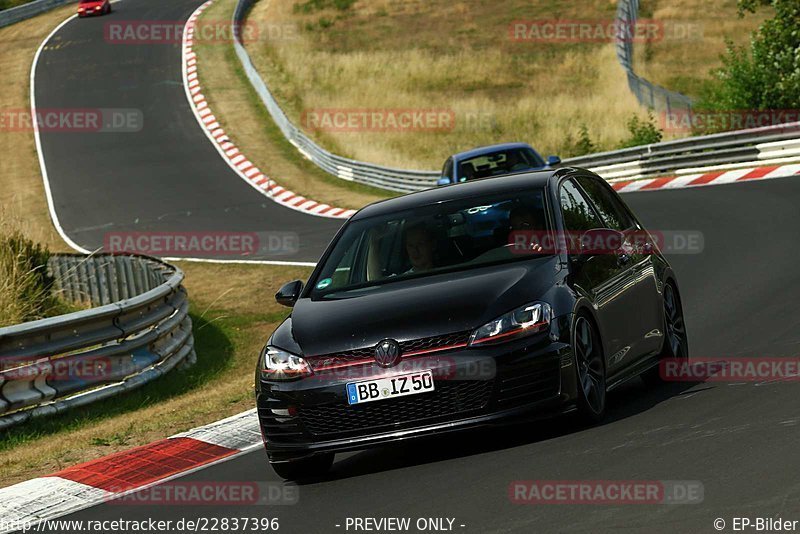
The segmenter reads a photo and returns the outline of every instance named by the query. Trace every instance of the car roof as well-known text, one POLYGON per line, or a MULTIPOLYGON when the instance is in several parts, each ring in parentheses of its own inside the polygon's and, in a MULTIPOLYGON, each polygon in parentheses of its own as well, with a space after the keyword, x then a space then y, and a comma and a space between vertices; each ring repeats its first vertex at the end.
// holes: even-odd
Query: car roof
POLYGON ((532 148, 528 144, 520 142, 515 142, 511 143, 505 143, 481 147, 455 154, 453 158, 458 160, 480 156, 499 151, 520 148, 532 148))
POLYGON ((561 175, 576 170, 571 168, 560 168, 555 170, 527 171, 513 174, 477 179, 470 181, 433 188, 377 202, 369 205, 362 209, 353 216, 352 220, 382 215, 437 203, 468 198, 479 198, 487 195, 500 194, 527 188, 544 187, 553 176, 557 174, 561 175))

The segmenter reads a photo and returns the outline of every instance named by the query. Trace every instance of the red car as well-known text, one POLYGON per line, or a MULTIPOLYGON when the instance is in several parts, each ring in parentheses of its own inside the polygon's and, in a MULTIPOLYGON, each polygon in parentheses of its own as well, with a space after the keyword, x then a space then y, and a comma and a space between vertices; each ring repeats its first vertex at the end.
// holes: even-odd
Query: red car
POLYGON ((110 0, 80 0, 78 7, 78 13, 79 17, 95 15, 107 14, 112 12, 112 8, 110 0))

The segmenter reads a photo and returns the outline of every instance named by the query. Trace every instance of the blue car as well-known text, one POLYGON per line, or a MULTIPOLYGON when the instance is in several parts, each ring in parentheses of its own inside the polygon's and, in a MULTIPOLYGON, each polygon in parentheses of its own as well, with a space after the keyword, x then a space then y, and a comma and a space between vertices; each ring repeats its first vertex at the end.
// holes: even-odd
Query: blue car
POLYGON ((453 155, 446 160, 441 176, 436 185, 445 185, 468 181, 475 179, 515 173, 553 168, 561 162, 559 156, 549 156, 546 162, 530 145, 523 143, 507 143, 478 148, 453 155))

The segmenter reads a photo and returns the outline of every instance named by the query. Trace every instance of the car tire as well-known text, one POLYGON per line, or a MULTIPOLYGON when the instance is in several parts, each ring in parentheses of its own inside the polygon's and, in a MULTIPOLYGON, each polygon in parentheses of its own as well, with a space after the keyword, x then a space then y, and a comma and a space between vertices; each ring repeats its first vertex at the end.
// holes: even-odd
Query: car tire
MULTIPOLYGON (((664 343, 659 358, 659 362, 667 358, 688 358, 689 351, 684 318, 680 296, 673 282, 669 281, 665 284, 663 295, 664 327, 664 343)), ((660 364, 641 375, 646 385, 653 386, 665 382, 660 375, 660 364)))
POLYGON ((592 321, 585 315, 578 315, 575 323, 573 337, 573 349, 575 360, 578 396, 577 401, 577 406, 579 414, 583 420, 589 423, 596 423, 602 421, 606 414, 606 366, 601 341, 596 328, 592 321))
POLYGON ((309 457, 281 462, 269 463, 278 476, 286 480, 299 480, 320 477, 328 472, 333 463, 334 457, 334 453, 322 453, 309 457))

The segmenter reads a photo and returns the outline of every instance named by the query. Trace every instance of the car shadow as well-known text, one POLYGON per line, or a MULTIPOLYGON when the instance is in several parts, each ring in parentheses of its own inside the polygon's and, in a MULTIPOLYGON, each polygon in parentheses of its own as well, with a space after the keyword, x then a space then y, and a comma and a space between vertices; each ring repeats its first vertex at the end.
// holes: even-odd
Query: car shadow
POLYGON ((574 413, 542 419, 523 418, 504 424, 456 432, 399 443, 362 451, 337 461, 324 477, 295 481, 299 485, 321 483, 349 478, 504 450, 537 443, 579 432, 595 427, 612 425, 616 422, 644 412, 668 400, 689 394, 695 394, 714 389, 714 385, 692 390, 702 382, 682 382, 666 383, 648 388, 640 378, 634 378, 608 394, 608 414, 601 424, 589 425, 574 413), (531 421, 547 423, 531 425, 531 421))

